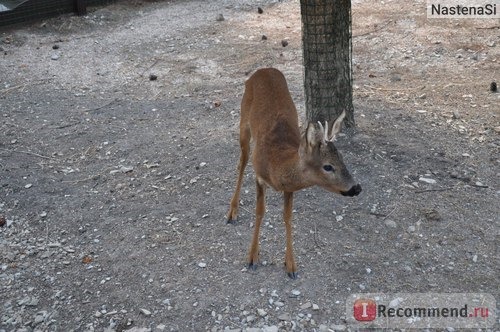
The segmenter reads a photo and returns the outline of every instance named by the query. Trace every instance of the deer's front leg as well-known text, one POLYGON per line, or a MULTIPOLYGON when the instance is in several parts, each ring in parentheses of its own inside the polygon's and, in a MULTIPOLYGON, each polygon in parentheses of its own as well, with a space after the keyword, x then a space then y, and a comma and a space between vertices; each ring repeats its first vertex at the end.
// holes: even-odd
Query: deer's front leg
POLYGON ((256 185, 256 192, 257 196, 256 199, 256 219, 254 231, 249 253, 248 258, 248 267, 255 271, 259 260, 259 236, 261 223, 264 216, 265 210, 265 185, 260 183, 257 178, 256 185))
POLYGON ((290 278, 296 279, 298 275, 293 253, 292 221, 293 197, 293 192, 284 192, 284 207, 283 216, 285 224, 286 234, 286 243, 285 264, 287 273, 290 278))

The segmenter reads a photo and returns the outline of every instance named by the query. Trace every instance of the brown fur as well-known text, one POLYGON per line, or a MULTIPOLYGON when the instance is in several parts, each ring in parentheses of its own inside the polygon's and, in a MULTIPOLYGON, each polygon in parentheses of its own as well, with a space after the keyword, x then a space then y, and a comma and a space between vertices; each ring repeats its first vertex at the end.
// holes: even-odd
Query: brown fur
MULTIPOLYGON (((309 124, 304 135, 300 135, 297 112, 290 94, 283 74, 278 69, 268 68, 258 70, 247 80, 241 105, 240 138, 241 153, 238 168, 238 177, 235 191, 232 198, 228 218, 229 222, 235 220, 237 216, 242 179, 244 170, 248 161, 250 150, 250 137, 254 138, 254 148, 252 154, 252 161, 257 180, 256 222, 248 260, 249 267, 255 268, 258 261, 258 241, 261 222, 265 211, 265 190, 268 185, 278 191, 284 192, 284 207, 283 216, 286 228, 286 248, 285 263, 288 276, 296 278, 296 266, 293 255, 291 222, 293 203, 293 192, 314 185, 319 185, 330 191, 339 193, 352 192, 355 184, 333 143, 324 141, 324 132, 315 125, 309 124), (326 172, 322 167, 327 164, 335 168, 336 172, 326 172)), ((340 120, 332 126, 340 129, 340 120)))

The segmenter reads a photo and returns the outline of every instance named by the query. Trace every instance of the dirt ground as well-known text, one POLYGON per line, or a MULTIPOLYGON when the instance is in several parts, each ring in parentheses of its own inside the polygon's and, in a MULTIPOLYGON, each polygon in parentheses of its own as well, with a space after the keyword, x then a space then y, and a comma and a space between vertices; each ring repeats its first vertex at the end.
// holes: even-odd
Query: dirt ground
POLYGON ((258 67, 273 66, 283 71, 304 122, 299 1, 215 0, 211 1, 125 1, 103 8, 91 8, 87 17, 64 16, 0 32, 0 224, 0 331, 180 331, 225 330, 270 331, 285 330, 306 331, 351 330, 344 302, 351 293, 384 292, 489 293, 499 299, 500 93, 490 92, 490 84, 499 79, 500 37, 499 20, 427 20, 424 1, 389 1, 361 0, 353 2, 354 93, 357 130, 339 139, 337 145, 353 175, 364 188, 357 198, 344 198, 314 187, 297 193, 294 208, 294 243, 300 278, 290 281, 283 268, 285 242, 281 195, 268 190, 267 211, 261 237, 261 265, 255 272, 245 270, 245 260, 253 228, 255 189, 251 166, 245 176, 239 221, 231 226, 224 222, 234 185, 238 154, 237 131, 244 80, 258 67))

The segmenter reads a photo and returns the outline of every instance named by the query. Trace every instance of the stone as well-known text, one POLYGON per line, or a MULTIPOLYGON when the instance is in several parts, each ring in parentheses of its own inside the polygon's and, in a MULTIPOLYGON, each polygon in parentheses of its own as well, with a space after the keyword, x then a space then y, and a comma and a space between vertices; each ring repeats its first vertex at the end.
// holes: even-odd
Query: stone
POLYGON ((302 309, 306 309, 311 308, 312 305, 311 302, 307 302, 303 304, 299 307, 302 309))
POLYGON ((420 176, 419 181, 429 184, 436 184, 437 182, 436 180, 429 178, 421 177, 420 176))
POLYGON ((146 309, 141 308, 140 311, 143 315, 147 316, 151 316, 152 315, 151 311, 150 311, 146 309))
POLYGON ((396 228, 397 226, 396 222, 390 219, 388 219, 384 221, 384 223, 387 227, 392 228, 396 228))
POLYGON ((279 320, 284 321, 290 321, 291 319, 291 315, 288 313, 283 313, 278 316, 278 318, 279 320))
POLYGON ((268 314, 267 313, 264 309, 259 309, 261 308, 257 309, 257 312, 259 316, 264 317, 268 314))

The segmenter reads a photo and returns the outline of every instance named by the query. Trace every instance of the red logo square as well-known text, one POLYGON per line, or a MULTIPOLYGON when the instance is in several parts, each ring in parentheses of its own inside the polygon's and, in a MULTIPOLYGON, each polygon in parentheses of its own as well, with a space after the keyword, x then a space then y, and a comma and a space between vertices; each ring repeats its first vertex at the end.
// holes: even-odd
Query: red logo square
POLYGON ((353 314, 354 318, 358 321, 371 321, 375 320, 376 316, 376 312, 377 310, 375 301, 371 299, 357 299, 354 303, 353 310, 353 314))

